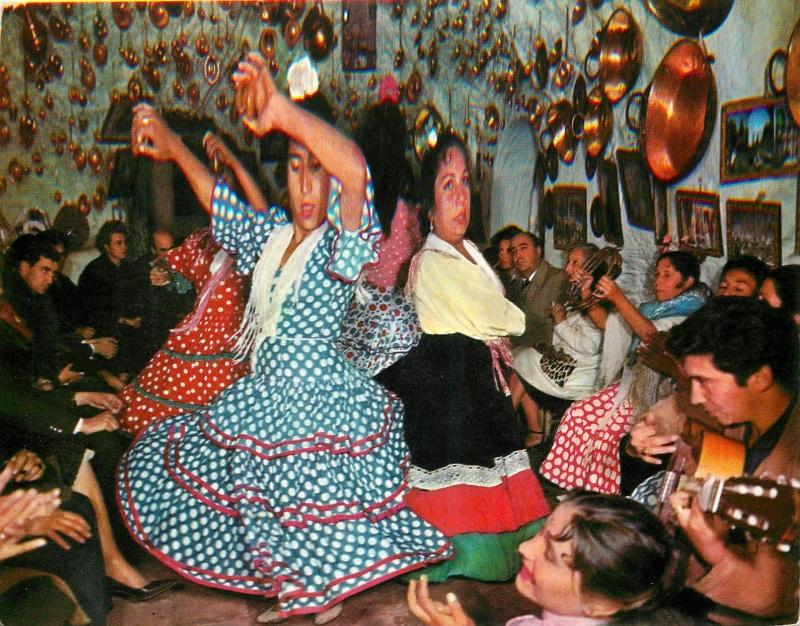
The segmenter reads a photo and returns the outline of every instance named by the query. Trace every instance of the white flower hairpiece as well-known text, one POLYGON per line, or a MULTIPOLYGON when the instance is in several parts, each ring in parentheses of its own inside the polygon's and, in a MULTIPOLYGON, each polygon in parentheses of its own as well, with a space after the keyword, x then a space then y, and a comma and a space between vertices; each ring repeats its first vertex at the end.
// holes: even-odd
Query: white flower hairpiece
POLYGON ((289 68, 287 75, 287 81, 289 89, 289 93, 292 100, 301 100, 316 93, 319 88, 319 78, 316 70, 312 65, 308 56, 304 56, 293 63, 289 68))

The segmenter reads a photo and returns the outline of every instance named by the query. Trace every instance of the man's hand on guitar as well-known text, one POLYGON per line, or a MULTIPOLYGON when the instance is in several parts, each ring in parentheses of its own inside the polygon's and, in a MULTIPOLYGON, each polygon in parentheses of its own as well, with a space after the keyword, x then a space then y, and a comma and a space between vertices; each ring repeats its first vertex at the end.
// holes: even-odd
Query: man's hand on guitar
POLYGON ((648 412, 644 419, 633 426, 630 433, 630 438, 627 451, 631 456, 637 457, 648 463, 658 465, 662 464, 662 460, 656 457, 665 454, 670 454, 676 451, 675 443, 681 436, 676 434, 668 435, 658 435, 658 427, 657 416, 648 412))
POLYGON ((669 501, 678 524, 683 530, 698 554, 708 565, 713 566, 719 563, 729 552, 724 540, 728 526, 723 520, 712 514, 704 513, 693 493, 686 490, 679 490, 670 495, 669 501))

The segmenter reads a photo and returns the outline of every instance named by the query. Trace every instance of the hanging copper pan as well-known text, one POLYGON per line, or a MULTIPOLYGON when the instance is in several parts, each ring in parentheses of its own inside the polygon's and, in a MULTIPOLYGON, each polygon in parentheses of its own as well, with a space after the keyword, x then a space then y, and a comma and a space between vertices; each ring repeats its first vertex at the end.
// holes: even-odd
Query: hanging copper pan
POLYGON ((600 85, 596 85, 587 96, 587 110, 585 115, 577 114, 573 117, 572 128, 574 136, 583 141, 587 157, 596 157, 601 154, 611 136, 613 129, 613 113, 611 105, 600 85))
POLYGON ((715 124, 717 103, 715 79, 706 53, 696 41, 682 38, 670 48, 654 75, 646 105, 643 135, 643 150, 649 169, 656 178, 665 183, 671 183, 685 175, 694 166, 704 153, 715 124))
POLYGON ((556 150, 560 159, 565 163, 569 164, 573 162, 575 155, 575 149, 577 141, 572 129, 572 124, 575 114, 571 101, 565 98, 552 103, 548 109, 546 127, 550 134, 551 144, 556 150))
POLYGON ((734 0, 693 0, 689 2, 685 0, 642 0, 653 15, 666 27, 672 31, 682 35, 695 36, 712 32, 725 20, 731 9, 734 0))
POLYGON ((619 7, 612 14, 601 32, 597 34, 591 43, 584 62, 584 71, 590 79, 598 77, 611 104, 618 102, 635 82, 641 69, 643 56, 643 41, 640 28, 628 10, 619 7), (598 67, 593 71, 589 69, 589 62, 593 59, 598 60, 598 67))
POLYGON ((785 74, 785 85, 788 103, 791 114, 796 123, 800 126, 800 20, 798 20, 793 31, 787 53, 787 60, 785 74))

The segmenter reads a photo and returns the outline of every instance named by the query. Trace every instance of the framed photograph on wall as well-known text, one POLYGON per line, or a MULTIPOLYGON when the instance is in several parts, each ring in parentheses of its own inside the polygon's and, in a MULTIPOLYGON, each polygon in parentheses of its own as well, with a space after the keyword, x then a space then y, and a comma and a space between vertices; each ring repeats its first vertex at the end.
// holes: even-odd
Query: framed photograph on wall
POLYGON ((655 221, 653 200, 650 181, 650 174, 645 161, 640 151, 620 148, 616 150, 617 160, 623 195, 629 224, 635 227, 651 230, 655 229, 655 221))
POLYGON ((599 165, 599 180, 601 201, 605 210, 604 231, 603 235, 608 243, 623 247, 624 241, 622 228, 617 165, 613 159, 603 159, 599 165))
POLYGON ((781 204, 777 202, 767 202, 760 200, 751 200, 729 199, 726 204, 727 238, 728 256, 732 258, 745 254, 755 256, 774 268, 781 265, 781 204))
POLYGON ((800 170, 798 158, 800 151, 800 131, 787 108, 785 97, 757 97, 725 103, 721 109, 720 181, 724 183, 754 179, 792 175, 800 170))
POLYGON ((342 0, 342 46, 341 50, 342 66, 343 71, 375 71, 377 61, 376 44, 377 4, 373 2, 365 2, 361 0, 342 0))
POLYGON ((561 185, 552 187, 554 203, 553 236, 554 249, 567 250, 576 245, 587 242, 587 222, 586 218, 587 208, 587 192, 585 186, 561 185))
POLYGON ((694 190, 678 189, 675 196, 676 213, 679 239, 706 256, 721 257, 723 253, 719 196, 715 193, 694 190))

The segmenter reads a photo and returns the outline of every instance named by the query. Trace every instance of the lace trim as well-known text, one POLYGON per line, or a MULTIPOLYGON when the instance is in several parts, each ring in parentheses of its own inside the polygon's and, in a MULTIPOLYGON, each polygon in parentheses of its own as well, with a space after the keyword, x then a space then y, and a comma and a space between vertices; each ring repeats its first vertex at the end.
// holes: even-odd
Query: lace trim
POLYGON ((409 471, 409 487, 424 490, 434 490, 460 484, 484 487, 493 487, 499 485, 504 479, 524 471, 530 471, 531 467, 527 453, 524 449, 513 452, 505 457, 495 457, 493 467, 488 467, 469 465, 453 464, 431 471, 412 465, 409 471))

